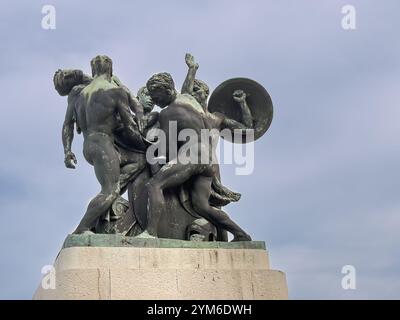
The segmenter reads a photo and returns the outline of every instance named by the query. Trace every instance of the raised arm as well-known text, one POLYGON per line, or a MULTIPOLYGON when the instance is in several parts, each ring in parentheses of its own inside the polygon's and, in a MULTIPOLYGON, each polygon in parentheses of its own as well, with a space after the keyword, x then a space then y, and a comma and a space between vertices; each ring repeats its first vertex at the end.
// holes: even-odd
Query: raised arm
POLYGON ((244 91, 242 90, 236 90, 233 94, 233 99, 238 103, 239 103, 242 113, 242 118, 243 124, 247 127, 245 128, 252 129, 253 127, 253 120, 250 109, 248 106, 246 99, 246 95, 244 91))
POLYGON ((185 61, 188 67, 188 72, 182 87, 181 93, 183 94, 186 93, 192 95, 196 73, 199 66, 195 61, 193 56, 191 54, 187 53, 185 56, 185 61))
POLYGON ((74 154, 71 150, 72 143, 74 135, 74 125, 75 121, 74 117, 73 96, 69 95, 68 98, 68 104, 64 122, 62 130, 62 139, 64 150, 64 156, 65 154, 64 162, 66 167, 71 169, 75 169, 77 162, 76 158, 74 154))
POLYGON ((241 109, 242 117, 242 122, 239 122, 235 120, 228 118, 224 118, 222 122, 222 128, 227 128, 233 130, 242 130, 253 129, 253 120, 250 109, 246 101, 246 95, 243 90, 236 90, 233 94, 233 98, 239 105, 241 109))

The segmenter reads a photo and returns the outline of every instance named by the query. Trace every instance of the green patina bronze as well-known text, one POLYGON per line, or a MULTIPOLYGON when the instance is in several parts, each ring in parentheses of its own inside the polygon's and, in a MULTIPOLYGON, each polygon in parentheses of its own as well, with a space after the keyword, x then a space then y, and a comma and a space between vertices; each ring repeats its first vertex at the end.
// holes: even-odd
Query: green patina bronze
POLYGON ((228 189, 221 182, 219 164, 215 163, 217 139, 228 131, 233 137, 244 136, 237 143, 248 143, 263 136, 271 124, 273 112, 272 101, 267 91, 255 81, 244 78, 236 78, 225 81, 214 90, 209 100, 210 90, 207 83, 196 78, 199 66, 191 54, 186 54, 187 75, 180 91, 176 89, 174 80, 169 73, 157 73, 149 78, 145 87, 140 88, 136 97, 131 92, 113 73, 113 64, 111 58, 103 55, 96 56, 91 61, 92 77, 77 69, 58 69, 53 78, 55 88, 61 96, 69 96, 62 134, 65 167, 74 170, 78 161, 71 149, 75 131, 83 136, 83 154, 88 163, 93 166, 101 190, 89 203, 85 214, 74 233, 65 239, 64 248, 78 246, 117 247, 266 249, 264 242, 255 242, 222 208, 230 203, 238 201, 241 195, 228 189), (152 154, 153 147, 163 141, 148 134, 153 129, 160 131, 168 140, 164 151, 160 148, 152 154), (176 137, 186 129, 193 133, 185 145, 176 137), (202 133, 208 131, 209 137, 203 141, 202 133), (228 242, 228 231, 233 235, 233 242, 228 242), (126 190, 128 194, 128 201, 122 197, 126 190), (162 111, 152 111, 156 104, 162 111), (201 162, 192 161, 192 155, 201 162), (247 139, 248 132, 254 133, 247 139))
POLYGON ((150 238, 146 239, 142 238, 132 237, 115 234, 73 234, 68 235, 63 245, 63 248, 78 247, 137 247, 141 248, 145 247, 150 248, 182 248, 205 249, 259 249, 266 250, 265 242, 261 241, 245 241, 229 242, 211 241, 207 242, 199 241, 189 241, 172 239, 154 238, 150 238))

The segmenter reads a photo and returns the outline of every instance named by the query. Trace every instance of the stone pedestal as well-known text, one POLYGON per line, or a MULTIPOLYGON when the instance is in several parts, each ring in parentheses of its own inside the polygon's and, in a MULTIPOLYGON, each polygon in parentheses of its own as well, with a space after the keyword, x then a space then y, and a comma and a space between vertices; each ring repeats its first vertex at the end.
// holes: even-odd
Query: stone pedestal
POLYGON ((115 235, 69 235, 54 264, 55 274, 55 289, 43 289, 41 284, 34 295, 33 299, 193 299, 288 299, 288 292, 284 272, 269 269, 268 257, 264 242, 194 242, 164 239, 140 239, 115 235))

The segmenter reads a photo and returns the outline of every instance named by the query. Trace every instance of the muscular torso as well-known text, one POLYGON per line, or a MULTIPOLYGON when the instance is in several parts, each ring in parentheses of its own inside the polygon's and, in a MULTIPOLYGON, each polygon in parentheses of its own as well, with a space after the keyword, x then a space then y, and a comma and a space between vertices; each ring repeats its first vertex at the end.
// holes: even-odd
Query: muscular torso
POLYGON ((76 95, 76 97, 74 109, 78 126, 80 127, 85 136, 90 133, 104 133, 113 137, 113 130, 118 126, 119 122, 117 117, 116 104, 121 95, 125 94, 122 89, 113 83, 100 78, 101 79, 95 79, 88 85, 83 88, 79 88, 80 93, 76 95))
POLYGON ((208 112, 204 112, 200 104, 191 96, 187 94, 179 94, 174 102, 160 112, 159 123, 160 121, 160 129, 166 134, 167 142, 167 151, 176 141, 177 145, 177 151, 184 144, 187 142, 183 141, 177 141, 173 137, 174 133, 169 131, 174 128, 172 126, 172 121, 176 121, 177 135, 184 129, 192 129, 196 134, 197 140, 191 142, 196 143, 205 143, 201 139, 201 129, 219 129, 221 124, 222 118, 217 115, 208 112), (168 136, 172 137, 171 142, 168 136))

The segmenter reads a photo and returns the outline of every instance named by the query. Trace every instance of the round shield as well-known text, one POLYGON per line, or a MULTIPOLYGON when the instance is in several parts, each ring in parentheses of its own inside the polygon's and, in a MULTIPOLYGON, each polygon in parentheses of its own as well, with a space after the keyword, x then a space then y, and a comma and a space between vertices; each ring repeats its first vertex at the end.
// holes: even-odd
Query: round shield
POLYGON ((234 100, 233 93, 237 90, 243 90, 246 95, 246 101, 251 113, 253 119, 254 139, 252 139, 250 135, 243 134, 242 139, 232 139, 232 137, 222 135, 222 137, 232 142, 243 143, 250 142, 259 138, 269 129, 273 116, 273 104, 270 96, 264 87, 257 82, 253 80, 245 78, 234 78, 225 81, 218 86, 213 92, 209 100, 208 109, 211 112, 219 112, 225 115, 227 117, 243 124, 241 108, 238 102, 234 100))

